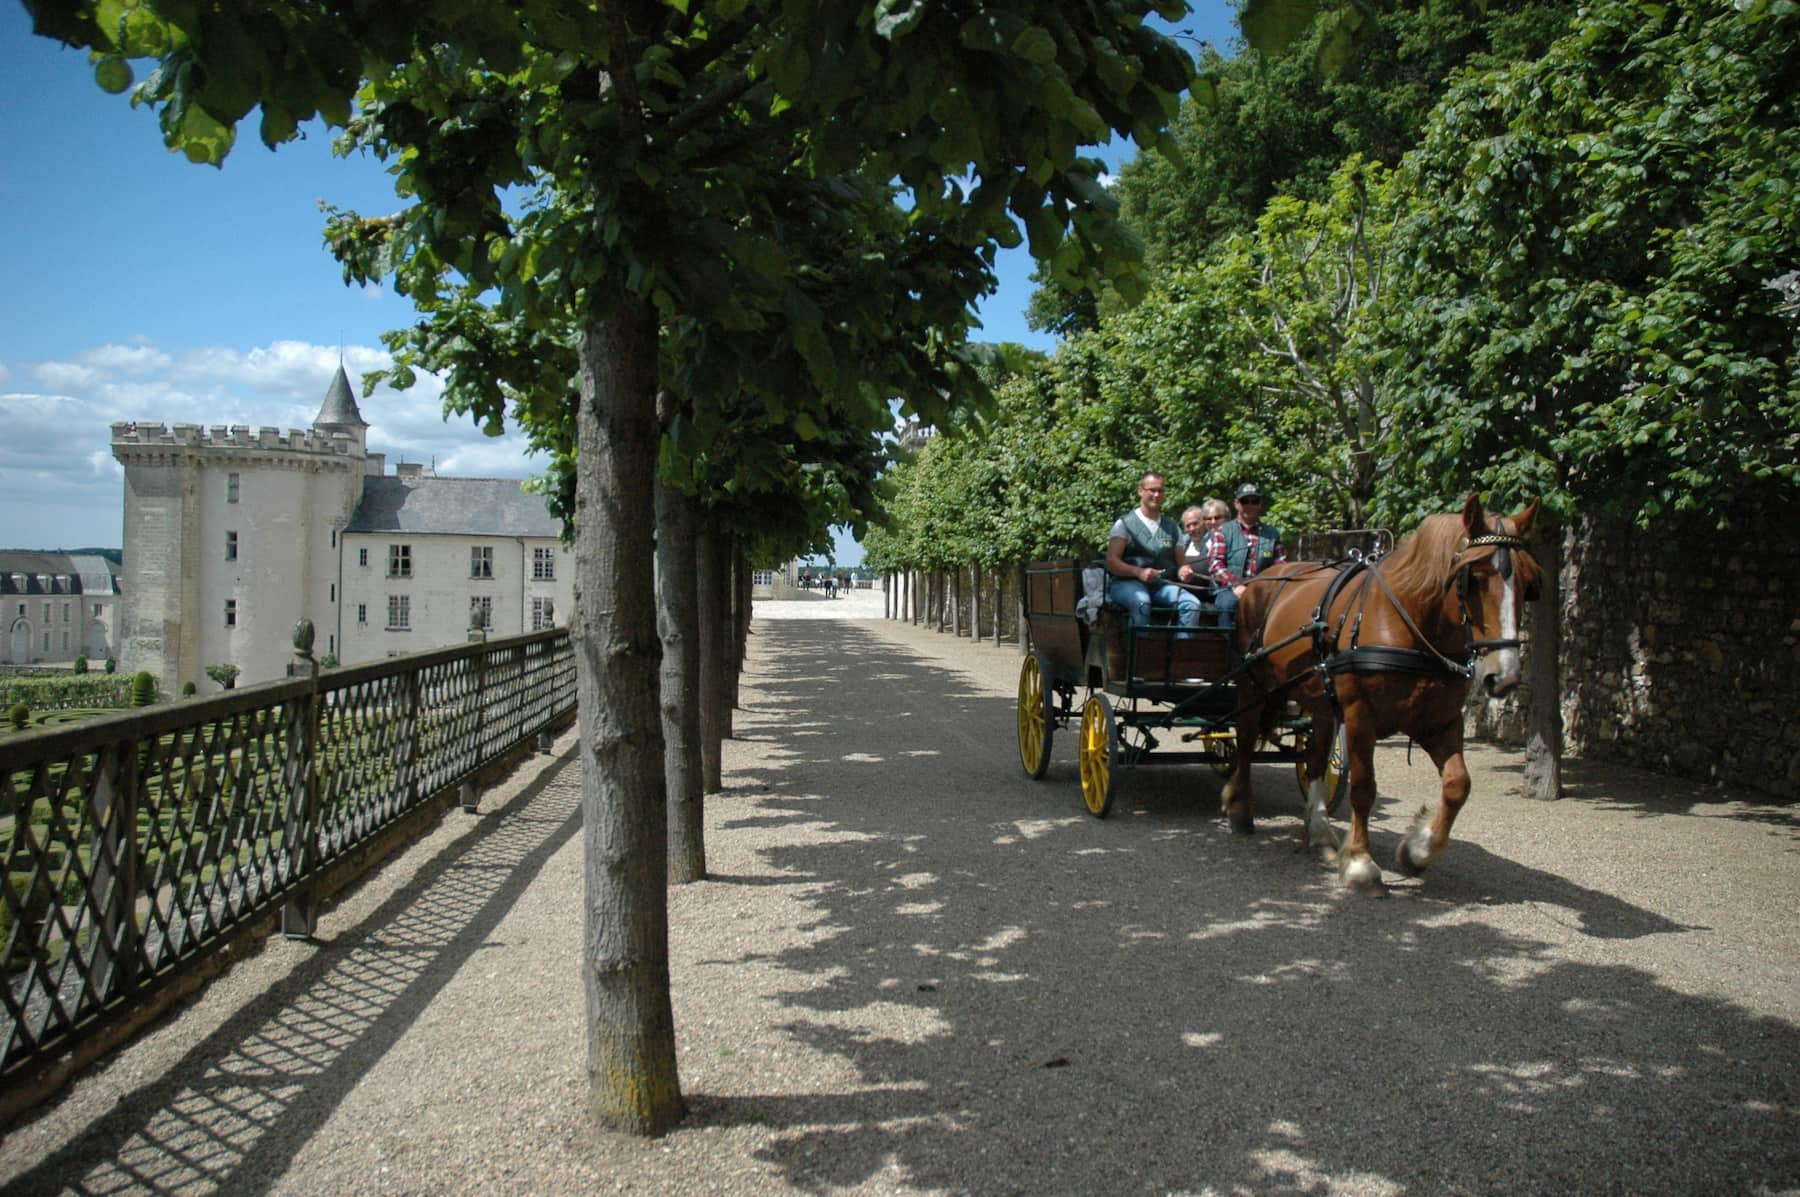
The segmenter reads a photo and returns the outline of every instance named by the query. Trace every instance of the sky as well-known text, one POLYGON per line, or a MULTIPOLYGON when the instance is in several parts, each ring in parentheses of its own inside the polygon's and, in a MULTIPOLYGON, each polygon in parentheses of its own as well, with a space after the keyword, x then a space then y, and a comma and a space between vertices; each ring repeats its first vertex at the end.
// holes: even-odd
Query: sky
MULTIPOLYGON (((445 475, 525 478, 541 469, 516 432, 488 439, 468 417, 445 417, 437 380, 424 376, 405 393, 382 387, 363 400, 359 376, 389 363, 379 335, 413 322, 411 303, 382 287, 351 287, 324 246, 321 202, 373 216, 398 208, 384 165, 369 157, 336 158, 328 132, 313 124, 304 140, 270 151, 256 139, 254 114, 221 169, 194 164, 164 149, 154 112, 97 88, 84 54, 32 34, 23 5, 0 0, 0 281, 0 549, 122 547, 123 473, 110 453, 111 423, 128 421, 309 429, 341 359, 370 426, 370 449, 395 461, 424 462, 445 475)), ((1032 262, 1023 248, 1002 255, 999 291, 980 306, 981 338, 1053 349, 1053 342, 1025 325, 1032 262)), ((1230 0, 1201 0, 1191 18, 1172 26, 1224 47, 1234 36, 1230 0)), ((1116 168, 1134 152, 1128 141, 1089 150, 1116 168)), ((860 547, 840 532, 836 560, 845 566, 860 562, 860 547)))

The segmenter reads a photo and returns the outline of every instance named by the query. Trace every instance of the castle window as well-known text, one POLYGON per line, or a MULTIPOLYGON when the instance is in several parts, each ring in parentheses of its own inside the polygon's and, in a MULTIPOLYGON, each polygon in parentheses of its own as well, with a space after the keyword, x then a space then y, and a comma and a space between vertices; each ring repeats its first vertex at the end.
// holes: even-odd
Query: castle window
POLYGON ((225 533, 225 559, 230 562, 238 559, 238 534, 234 529, 225 533))
POLYGON ((540 547, 533 550, 533 578, 539 580, 553 580, 555 576, 555 549, 540 547))
POLYGON ((471 547, 470 554, 470 577, 480 579, 491 579, 493 575, 493 549, 488 546, 471 547))
POLYGON ((235 599, 226 599, 224 603, 224 623, 226 627, 235 627, 237 623, 237 604, 235 599))
POLYGON ((68 652, 70 648, 70 638, 68 630, 64 630, 61 635, 61 648, 64 653, 68 652))
POLYGON ((358 549, 358 565, 361 567, 367 567, 368 563, 368 550, 365 546, 358 549))
POLYGON ((388 576, 395 578, 410 578, 412 574, 412 565, 409 545, 401 544, 390 544, 388 576))
POLYGON ((234 504, 239 502, 240 492, 240 473, 232 472, 227 475, 227 502, 234 504))
POLYGON ((335 603, 336 599, 335 586, 335 582, 328 585, 328 602, 335 603))
MULTIPOLYGON (((471 600, 470 608, 472 616, 479 615, 479 625, 484 631, 492 628, 492 598, 487 596, 473 596, 471 600)), ((476 620, 471 618, 471 627, 475 626, 476 620)))
MULTIPOLYGON (((43 622, 47 624, 51 622, 52 616, 52 604, 46 602, 43 606, 43 622)), ((48 648, 47 642, 45 647, 48 648)))
POLYGON ((367 604, 357 604, 357 623, 360 625, 366 625, 367 621, 367 604))
POLYGON ((331 530, 330 546, 334 551, 337 547, 338 534, 335 528, 331 530))
POLYGON ((102 610, 101 604, 97 603, 92 605, 92 617, 97 619, 101 616, 102 610))
POLYGON ((541 597, 532 599, 532 630, 536 631, 546 629, 554 626, 554 599, 541 597))
POLYGON ((65 602, 62 608, 62 622, 66 623, 70 622, 71 616, 71 603, 65 602))
POLYGON ((405 595, 389 595, 388 600, 388 619, 387 626, 389 630, 406 630, 410 628, 410 597, 405 595))

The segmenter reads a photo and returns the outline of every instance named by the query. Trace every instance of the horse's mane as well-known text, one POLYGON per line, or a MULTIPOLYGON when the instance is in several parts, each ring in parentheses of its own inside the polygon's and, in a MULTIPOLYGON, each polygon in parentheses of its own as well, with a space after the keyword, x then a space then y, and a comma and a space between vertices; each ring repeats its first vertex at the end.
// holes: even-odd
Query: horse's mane
POLYGON ((1427 600, 1443 591, 1450 579, 1457 548, 1465 532, 1462 515, 1445 513, 1429 516, 1410 534, 1402 539, 1392 552, 1382 559, 1380 566, 1382 574, 1397 594, 1427 600))

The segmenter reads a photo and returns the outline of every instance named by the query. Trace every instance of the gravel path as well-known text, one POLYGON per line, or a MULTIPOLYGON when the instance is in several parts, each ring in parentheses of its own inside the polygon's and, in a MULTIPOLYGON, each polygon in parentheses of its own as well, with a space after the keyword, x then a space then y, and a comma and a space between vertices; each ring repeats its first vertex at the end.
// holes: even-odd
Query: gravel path
MULTIPOLYGON (((1067 732, 1042 783, 1022 776, 1015 746, 1016 653, 881 619, 880 591, 760 605, 724 793, 708 803, 709 881, 671 890, 673 983, 688 1120, 656 1142, 593 1133, 583 1113, 579 799, 573 736, 486 797, 482 816, 457 815, 326 914, 317 946, 276 941, 0 1140, 0 1183, 6 1193, 1003 1194, 1800 1193, 1800 807, 1574 761, 1567 801, 1538 805, 1515 797, 1516 754, 1475 747, 1474 792, 1446 856, 1422 882, 1396 877, 1386 900, 1344 896, 1328 871, 1295 851, 1300 802, 1287 767, 1260 769, 1261 835, 1236 839, 1217 815, 1217 781, 1201 768, 1130 774, 1111 820, 1084 815, 1067 732)), ((1423 753, 1380 749, 1379 857, 1436 783, 1423 753)))

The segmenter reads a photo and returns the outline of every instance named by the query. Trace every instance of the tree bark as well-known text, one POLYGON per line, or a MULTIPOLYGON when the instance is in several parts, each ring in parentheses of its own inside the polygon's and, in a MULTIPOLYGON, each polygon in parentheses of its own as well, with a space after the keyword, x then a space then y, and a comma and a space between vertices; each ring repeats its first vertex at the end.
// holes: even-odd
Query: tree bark
POLYGON ((719 684, 719 676, 724 666, 722 647, 725 639, 722 630, 729 619, 729 612, 721 607, 721 599, 725 594, 726 559, 715 545, 697 555, 696 573, 700 621, 699 651, 700 719, 702 751, 702 784, 706 793, 718 793, 722 788, 722 742, 725 734, 722 707, 723 690, 719 684))
POLYGON ((1560 643, 1562 602, 1561 581, 1565 530, 1555 515, 1542 508, 1533 539, 1534 553, 1543 571, 1540 599, 1531 614, 1532 636, 1526 648, 1528 688, 1526 759, 1520 789, 1524 797, 1552 801, 1562 796, 1560 769, 1563 747, 1561 706, 1560 643))
POLYGON ((981 570, 978 562, 972 562, 970 566, 971 581, 970 594, 970 609, 969 634, 972 641, 982 640, 981 570))
POLYGON ((659 430, 656 416, 657 318, 651 306, 620 293, 584 330, 581 344, 576 513, 576 610, 573 630, 582 754, 582 797, 585 888, 583 971, 586 1006, 590 1112, 602 1127, 643 1135, 661 1135, 684 1114, 676 1060, 667 950, 667 836, 653 567, 654 489, 659 430))
POLYGON ((695 565, 700 522, 692 499, 679 490, 657 484, 656 554, 659 628, 663 653, 660 676, 660 691, 667 801, 669 882, 678 884, 702 880, 706 877, 699 702, 699 628, 695 565))

